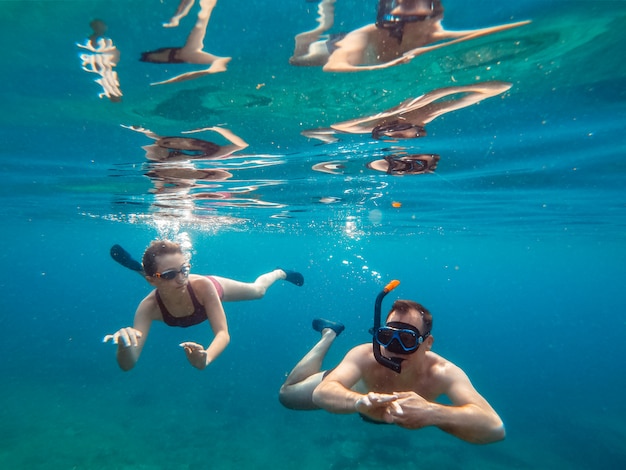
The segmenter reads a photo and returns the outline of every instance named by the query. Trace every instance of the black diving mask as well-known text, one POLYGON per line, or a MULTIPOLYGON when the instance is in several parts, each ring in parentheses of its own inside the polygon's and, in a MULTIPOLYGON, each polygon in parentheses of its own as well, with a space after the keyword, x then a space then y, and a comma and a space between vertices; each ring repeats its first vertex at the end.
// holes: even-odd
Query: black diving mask
POLYGON ((375 331, 374 336, 375 341, 380 345, 386 348, 389 352, 397 354, 410 354, 415 353, 426 338, 428 337, 429 333, 422 335, 418 329, 412 325, 402 322, 389 322, 386 326, 380 327, 375 331))

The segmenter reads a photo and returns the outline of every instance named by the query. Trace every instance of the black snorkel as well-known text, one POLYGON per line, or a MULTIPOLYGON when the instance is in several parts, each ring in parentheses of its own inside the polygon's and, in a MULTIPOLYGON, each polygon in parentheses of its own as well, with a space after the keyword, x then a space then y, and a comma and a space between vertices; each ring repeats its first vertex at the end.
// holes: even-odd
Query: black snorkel
POLYGON ((376 330, 381 327, 381 306, 383 298, 401 283, 397 280, 393 280, 384 287, 384 288, 378 295, 375 302, 374 315, 374 325, 373 352, 374 356, 378 363, 392 370, 397 373, 401 373, 401 363, 403 359, 395 357, 390 358, 383 355, 381 351, 381 345, 375 340, 376 330))

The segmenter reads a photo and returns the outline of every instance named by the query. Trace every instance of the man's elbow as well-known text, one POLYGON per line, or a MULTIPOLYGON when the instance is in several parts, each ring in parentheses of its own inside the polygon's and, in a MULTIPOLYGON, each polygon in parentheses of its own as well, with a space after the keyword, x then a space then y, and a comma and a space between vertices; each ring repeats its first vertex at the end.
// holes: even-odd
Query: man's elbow
POLYGON ((118 361, 118 364, 121 370, 125 372, 127 372, 134 368, 135 364, 136 363, 132 362, 118 361))
POLYGON ((473 439, 470 439, 470 442, 476 444, 489 444, 501 441, 505 439, 506 435, 505 428, 501 421, 499 424, 491 426, 490 428, 485 430, 485 432, 478 435, 473 436, 473 439))
POLYGON ((495 440, 491 442, 495 442, 504 440, 506 436, 506 433, 505 428, 503 424, 501 424, 495 434, 496 434, 495 440))

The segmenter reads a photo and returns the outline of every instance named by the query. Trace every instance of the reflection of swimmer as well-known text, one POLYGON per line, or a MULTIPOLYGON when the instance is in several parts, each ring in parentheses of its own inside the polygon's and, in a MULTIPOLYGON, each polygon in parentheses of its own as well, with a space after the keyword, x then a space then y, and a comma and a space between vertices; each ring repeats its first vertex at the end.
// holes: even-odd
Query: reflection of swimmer
POLYGON ((298 34, 295 38, 295 49, 293 55, 289 60, 290 64, 294 65, 317 66, 321 66, 325 64, 331 51, 334 41, 332 37, 323 34, 333 26, 334 22, 334 5, 336 0, 321 0, 318 6, 318 20, 319 26, 312 30, 298 34))
POLYGON ((170 168, 172 167, 161 168, 155 166, 145 173, 146 176, 164 181, 161 186, 175 186, 180 181, 184 186, 189 187, 194 186, 195 181, 199 180, 222 181, 233 177, 232 173, 221 169, 208 169, 186 168, 170 168))
POLYGON ((372 137, 375 139, 381 139, 385 137, 397 139, 399 138, 403 139, 423 137, 427 135, 425 128, 422 126, 413 124, 406 122, 399 122, 397 121, 390 124, 385 124, 377 125, 372 131, 372 137))
POLYGON ((328 44, 329 36, 322 34, 333 26, 335 0, 321 0, 318 10, 320 26, 313 30, 296 36, 296 47, 290 63, 294 65, 323 65, 324 71, 342 72, 380 69, 408 62, 417 56, 446 46, 528 24, 530 21, 525 21, 481 29, 461 31, 446 31, 441 24, 443 17, 443 8, 440 0, 379 0, 377 23, 364 26, 348 33, 341 40, 328 44))
POLYGON ((213 131, 218 133, 231 142, 230 145, 221 146, 212 142, 206 141, 199 139, 183 137, 162 137, 147 129, 137 126, 130 126, 122 125, 122 127, 142 133, 156 142, 156 143, 142 147, 146 152, 146 158, 152 161, 163 162, 168 162, 223 158, 248 147, 247 143, 228 129, 216 127, 210 127, 181 132, 187 134, 208 131, 213 131))
POLYGON ((121 101, 122 93, 119 87, 119 82, 117 74, 114 70, 120 58, 120 53, 113 43, 111 39, 104 36, 108 27, 102 20, 96 19, 90 23, 93 32, 85 42, 84 44, 77 43, 77 47, 90 51, 79 54, 82 64, 82 69, 88 72, 100 75, 100 77, 94 81, 103 87, 103 92, 99 94, 100 99, 105 96, 111 101, 116 102, 121 101))
POLYGON ((151 192, 158 194, 166 194, 174 195, 181 202, 185 203, 196 197, 190 194, 188 189, 199 188, 203 186, 198 182, 213 181, 224 181, 233 177, 232 173, 222 169, 199 169, 192 166, 188 168, 182 167, 164 167, 157 163, 144 173, 154 183, 154 188, 151 192))
POLYGON ((385 172, 390 175, 399 176, 403 175, 431 173, 435 171, 440 157, 435 154, 418 154, 399 157, 395 156, 387 156, 383 159, 378 160, 368 163, 367 167, 374 170, 385 172))
MULTIPOLYGON (((200 10, 197 21, 190 33, 185 44, 182 48, 178 47, 167 47, 148 52, 142 53, 140 60, 146 62, 175 64, 179 63, 202 64, 210 65, 209 69, 185 73, 164 81, 152 83, 154 85, 171 83, 195 79, 205 75, 226 71, 226 64, 232 59, 228 57, 219 57, 203 51, 206 31, 212 11, 218 0, 200 0, 200 10)), ((163 26, 178 26, 178 20, 186 15, 193 4, 195 0, 182 0, 174 17, 163 26)))
POLYGON ((331 134, 341 133, 356 134, 371 133, 373 137, 379 139, 385 137, 397 139, 423 137, 426 133, 424 126, 436 118, 446 113, 472 105, 484 99, 498 95, 510 89, 513 84, 497 81, 492 81, 472 85, 441 88, 425 94, 417 98, 410 98, 395 107, 375 115, 355 119, 334 124, 329 128, 312 129, 303 131, 302 135, 328 142, 338 141, 331 134))
POLYGON ((99 39, 104 37, 105 34, 108 29, 108 27, 104 21, 99 19, 95 19, 90 22, 90 26, 92 30, 92 34, 89 37, 89 43, 93 48, 97 47, 97 43, 99 39))
MULTIPOLYGON (((176 163, 180 166, 173 167, 168 163, 153 163, 145 173, 150 179, 154 186, 150 191, 156 196, 152 206, 162 212, 172 213, 172 211, 185 212, 190 212, 196 209, 195 200, 200 199, 213 199, 215 186, 206 182, 224 181, 233 177, 232 173, 222 169, 203 169, 195 168, 192 163, 186 163, 176 163), (206 192, 207 188, 211 191, 206 192)), ((218 198, 230 197, 222 192, 218 198)))
POLYGON ((181 0, 179 5, 174 15, 169 22, 163 24, 163 27, 169 28, 172 27, 178 27, 180 19, 184 18, 189 12, 195 1, 196 0, 181 0))
POLYGON ((323 162, 313 165, 312 169, 316 171, 322 172, 330 174, 341 174, 344 172, 341 170, 345 169, 345 165, 340 162, 333 161, 331 162, 323 162))

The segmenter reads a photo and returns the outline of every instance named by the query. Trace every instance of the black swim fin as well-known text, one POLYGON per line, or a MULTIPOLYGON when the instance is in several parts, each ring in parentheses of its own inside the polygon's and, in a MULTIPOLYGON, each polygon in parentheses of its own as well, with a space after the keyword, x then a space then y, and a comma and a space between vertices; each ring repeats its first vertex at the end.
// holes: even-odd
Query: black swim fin
POLYGON ((304 283, 304 278, 302 274, 298 272, 281 268, 277 269, 282 269, 286 274, 285 282, 286 281, 287 281, 297 286, 302 286, 304 283))
POLYGON ((117 262, 123 266, 129 269, 137 272, 143 275, 143 269, 142 264, 137 261, 133 259, 131 255, 119 245, 117 243, 111 247, 110 252, 111 257, 117 262))

